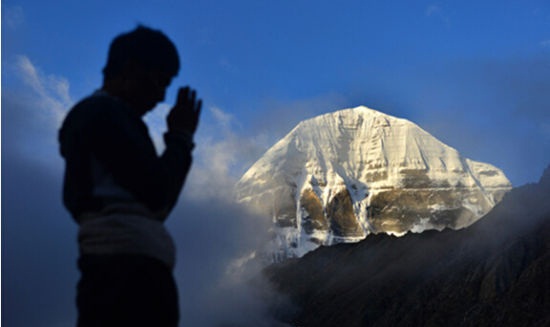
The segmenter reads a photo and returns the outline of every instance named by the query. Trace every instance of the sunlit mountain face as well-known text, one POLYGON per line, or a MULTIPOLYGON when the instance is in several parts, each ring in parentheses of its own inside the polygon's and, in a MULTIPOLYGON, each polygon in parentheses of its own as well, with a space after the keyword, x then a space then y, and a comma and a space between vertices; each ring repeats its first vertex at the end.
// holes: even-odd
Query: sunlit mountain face
POLYGON ((266 152, 244 175, 237 184, 237 199, 260 213, 273 219, 273 243, 271 249, 272 257, 276 262, 290 257, 299 257, 321 245, 356 242, 365 239, 368 235, 383 233, 401 236, 408 232, 421 232, 425 230, 446 228, 459 229, 470 225, 491 210, 511 188, 511 184, 501 170, 489 164, 474 161, 460 155, 456 149, 444 144, 412 122, 361 106, 323 115, 302 122, 266 152))

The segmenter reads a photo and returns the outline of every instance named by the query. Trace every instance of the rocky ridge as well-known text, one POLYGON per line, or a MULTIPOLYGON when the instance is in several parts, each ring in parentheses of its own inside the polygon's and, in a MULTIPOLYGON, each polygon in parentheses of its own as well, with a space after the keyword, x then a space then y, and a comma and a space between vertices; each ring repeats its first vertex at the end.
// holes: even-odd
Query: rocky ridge
POLYGON ((400 238, 387 235, 375 235, 355 244, 340 244, 315 250, 298 259, 291 259, 266 269, 265 274, 277 289, 290 298, 292 302, 274 308, 275 315, 290 325, 307 327, 360 326, 550 326, 550 222, 550 166, 538 184, 532 184, 514 189, 483 219, 462 230, 429 231, 419 234, 410 233, 400 238))

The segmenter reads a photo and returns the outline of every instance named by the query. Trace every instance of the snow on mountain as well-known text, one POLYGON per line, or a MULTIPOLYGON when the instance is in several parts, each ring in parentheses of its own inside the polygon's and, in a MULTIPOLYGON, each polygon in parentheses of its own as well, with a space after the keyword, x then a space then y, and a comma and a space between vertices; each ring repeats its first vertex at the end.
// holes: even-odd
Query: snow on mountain
POLYGON ((384 232, 401 236, 408 231, 420 232, 426 229, 462 228, 471 224, 490 210, 512 186, 501 170, 489 164, 477 162, 463 157, 454 149, 444 144, 412 122, 361 106, 323 115, 301 122, 287 135, 272 147, 243 175, 236 188, 238 200, 273 218, 276 257, 297 257, 319 246, 343 242, 354 242, 364 239, 368 234, 384 232))

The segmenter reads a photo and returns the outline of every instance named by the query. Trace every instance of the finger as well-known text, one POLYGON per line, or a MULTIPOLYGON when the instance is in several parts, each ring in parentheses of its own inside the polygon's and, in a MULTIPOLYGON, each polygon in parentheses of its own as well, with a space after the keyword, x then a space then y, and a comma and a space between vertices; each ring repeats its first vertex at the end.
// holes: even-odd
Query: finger
POLYGON ((192 105, 194 106, 196 101, 196 92, 195 90, 191 90, 190 95, 190 100, 192 105))
POLYGON ((188 99, 189 87, 187 86, 179 89, 179 90, 176 102, 179 106, 180 105, 184 104, 187 100, 188 99))

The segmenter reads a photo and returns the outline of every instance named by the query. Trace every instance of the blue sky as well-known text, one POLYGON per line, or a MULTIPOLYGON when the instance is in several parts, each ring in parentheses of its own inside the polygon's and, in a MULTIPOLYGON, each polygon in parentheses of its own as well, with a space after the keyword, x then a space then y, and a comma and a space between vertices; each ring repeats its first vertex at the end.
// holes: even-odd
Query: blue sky
MULTIPOLYGON (((141 23, 161 29, 175 41, 183 60, 182 70, 171 86, 166 101, 147 119, 156 138, 164 130, 163 116, 174 98, 176 86, 190 84, 198 90, 205 108, 197 138, 196 160, 182 201, 198 213, 206 198, 225 202, 232 184, 270 145, 290 131, 299 121, 339 109, 363 105, 413 121, 470 159, 490 163, 502 169, 515 186, 537 181, 550 158, 550 2, 541 0, 511 1, 302 1, 182 1, 168 0, 146 1, 2 1, 2 248, 3 322, 11 326, 35 325, 38 318, 44 326, 71 326, 73 286, 76 281, 76 228, 60 204, 62 162, 57 153, 56 132, 64 113, 74 102, 98 88, 109 43, 114 36, 141 23), (40 299, 51 299, 52 292, 61 298, 48 308, 35 311, 40 299)), ((216 249, 241 237, 248 227, 236 228, 225 220, 220 224, 231 232, 194 223, 189 235, 209 235, 211 256, 200 263, 219 267, 219 263, 241 252, 256 240, 243 241, 221 254, 216 249)), ((190 292, 188 281, 201 272, 188 266, 181 269, 180 288, 190 292)), ((184 321, 200 321, 200 311, 182 299, 184 321)), ((209 208, 212 215, 238 216, 240 211, 219 205, 209 208)), ((181 244, 202 244, 203 238, 179 237, 181 244)), ((197 262, 192 252, 182 251, 183 260, 197 262)), ((173 228, 187 230, 184 222, 176 221, 173 228)), ((236 219, 246 227, 252 222, 236 219)), ((185 216, 184 203, 178 209, 185 216)), ((205 288, 195 290, 204 295, 205 288)))

